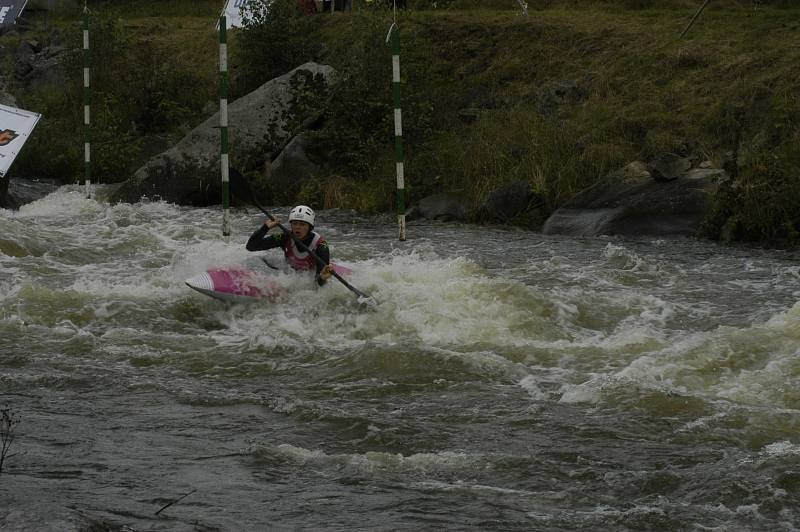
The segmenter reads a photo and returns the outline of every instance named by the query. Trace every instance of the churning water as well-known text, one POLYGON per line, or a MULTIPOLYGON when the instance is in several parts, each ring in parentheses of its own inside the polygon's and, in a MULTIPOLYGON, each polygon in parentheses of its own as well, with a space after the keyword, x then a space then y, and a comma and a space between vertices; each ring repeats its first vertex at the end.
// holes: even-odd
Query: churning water
POLYGON ((274 303, 229 306, 188 289, 182 281, 214 265, 240 263, 248 258, 243 242, 262 220, 256 211, 235 211, 230 240, 220 238, 220 211, 154 203, 107 205, 66 187, 16 212, 0 211, 0 403, 21 417, 0 478, 0 527, 4 530, 78 530, 101 526, 126 530, 405 530, 443 528, 463 530, 673 529, 694 530, 793 530, 800 527, 800 271, 795 253, 726 247, 689 239, 583 239, 548 237, 524 231, 463 225, 410 225, 408 242, 399 243, 391 218, 367 219, 340 212, 321 212, 318 228, 332 242, 333 256, 355 266, 350 283, 379 300, 376 309, 362 309, 353 294, 334 281, 318 291, 308 278, 281 276, 289 294, 274 303))

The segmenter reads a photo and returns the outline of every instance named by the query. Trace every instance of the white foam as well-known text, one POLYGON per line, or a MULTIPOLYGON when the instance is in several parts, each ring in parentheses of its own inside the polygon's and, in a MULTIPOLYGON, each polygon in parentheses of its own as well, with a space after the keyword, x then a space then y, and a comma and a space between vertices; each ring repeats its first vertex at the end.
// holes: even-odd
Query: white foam
POLYGON ((301 466, 312 465, 318 467, 347 467, 362 473, 369 473, 379 471, 408 473, 413 472, 429 473, 451 471, 469 471, 477 467, 489 467, 490 461, 483 457, 464 453, 447 451, 435 453, 420 453, 407 456, 381 452, 369 452, 362 454, 328 454, 319 449, 311 450, 289 444, 280 444, 276 446, 263 446, 255 445, 243 452, 251 454, 266 454, 296 463, 301 466))
POLYGON ((777 442, 764 446, 763 452, 768 456, 773 457, 777 457, 800 456, 800 444, 794 443, 787 441, 780 441, 782 442, 777 442))

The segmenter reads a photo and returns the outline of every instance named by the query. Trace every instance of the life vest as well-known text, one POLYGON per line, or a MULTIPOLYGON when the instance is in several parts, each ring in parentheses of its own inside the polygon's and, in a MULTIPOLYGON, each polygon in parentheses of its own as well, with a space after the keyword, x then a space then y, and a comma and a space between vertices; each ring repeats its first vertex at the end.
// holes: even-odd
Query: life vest
MULTIPOLYGON (((285 249, 285 257, 287 262, 293 269, 302 271, 307 270, 315 270, 316 266, 316 261, 309 252, 299 250, 296 246, 294 239, 287 235, 288 240, 285 249)), ((311 251, 316 251, 321 245, 326 243, 325 237, 313 231, 313 238, 308 247, 311 251)))

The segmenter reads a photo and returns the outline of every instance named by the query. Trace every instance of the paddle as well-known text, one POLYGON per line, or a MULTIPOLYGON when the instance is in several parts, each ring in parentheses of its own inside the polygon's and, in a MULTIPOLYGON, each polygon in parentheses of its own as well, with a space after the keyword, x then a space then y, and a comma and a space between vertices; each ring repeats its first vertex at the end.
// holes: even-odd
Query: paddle
MULTIPOLYGON (((271 214, 258 203, 253 192, 246 179, 239 171, 231 167, 229 171, 231 192, 243 201, 248 201, 262 212, 272 221, 276 221, 273 215, 271 214)), ((376 300, 353 286, 336 272, 332 270, 331 274, 347 288, 359 296, 358 303, 365 303, 371 306, 377 305, 376 300)), ((283 232, 291 237, 299 249, 308 253, 314 258, 317 263, 323 266, 327 265, 318 255, 311 250, 296 236, 280 223, 276 224, 283 232)))

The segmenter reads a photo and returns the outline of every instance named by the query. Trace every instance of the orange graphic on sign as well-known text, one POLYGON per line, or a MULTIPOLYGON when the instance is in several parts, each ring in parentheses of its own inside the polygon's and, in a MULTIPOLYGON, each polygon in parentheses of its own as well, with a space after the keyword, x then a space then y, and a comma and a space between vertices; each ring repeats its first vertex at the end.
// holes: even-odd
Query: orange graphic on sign
POLYGON ((7 145, 12 141, 19 136, 17 132, 9 129, 4 130, 0 131, 0 147, 7 145))

